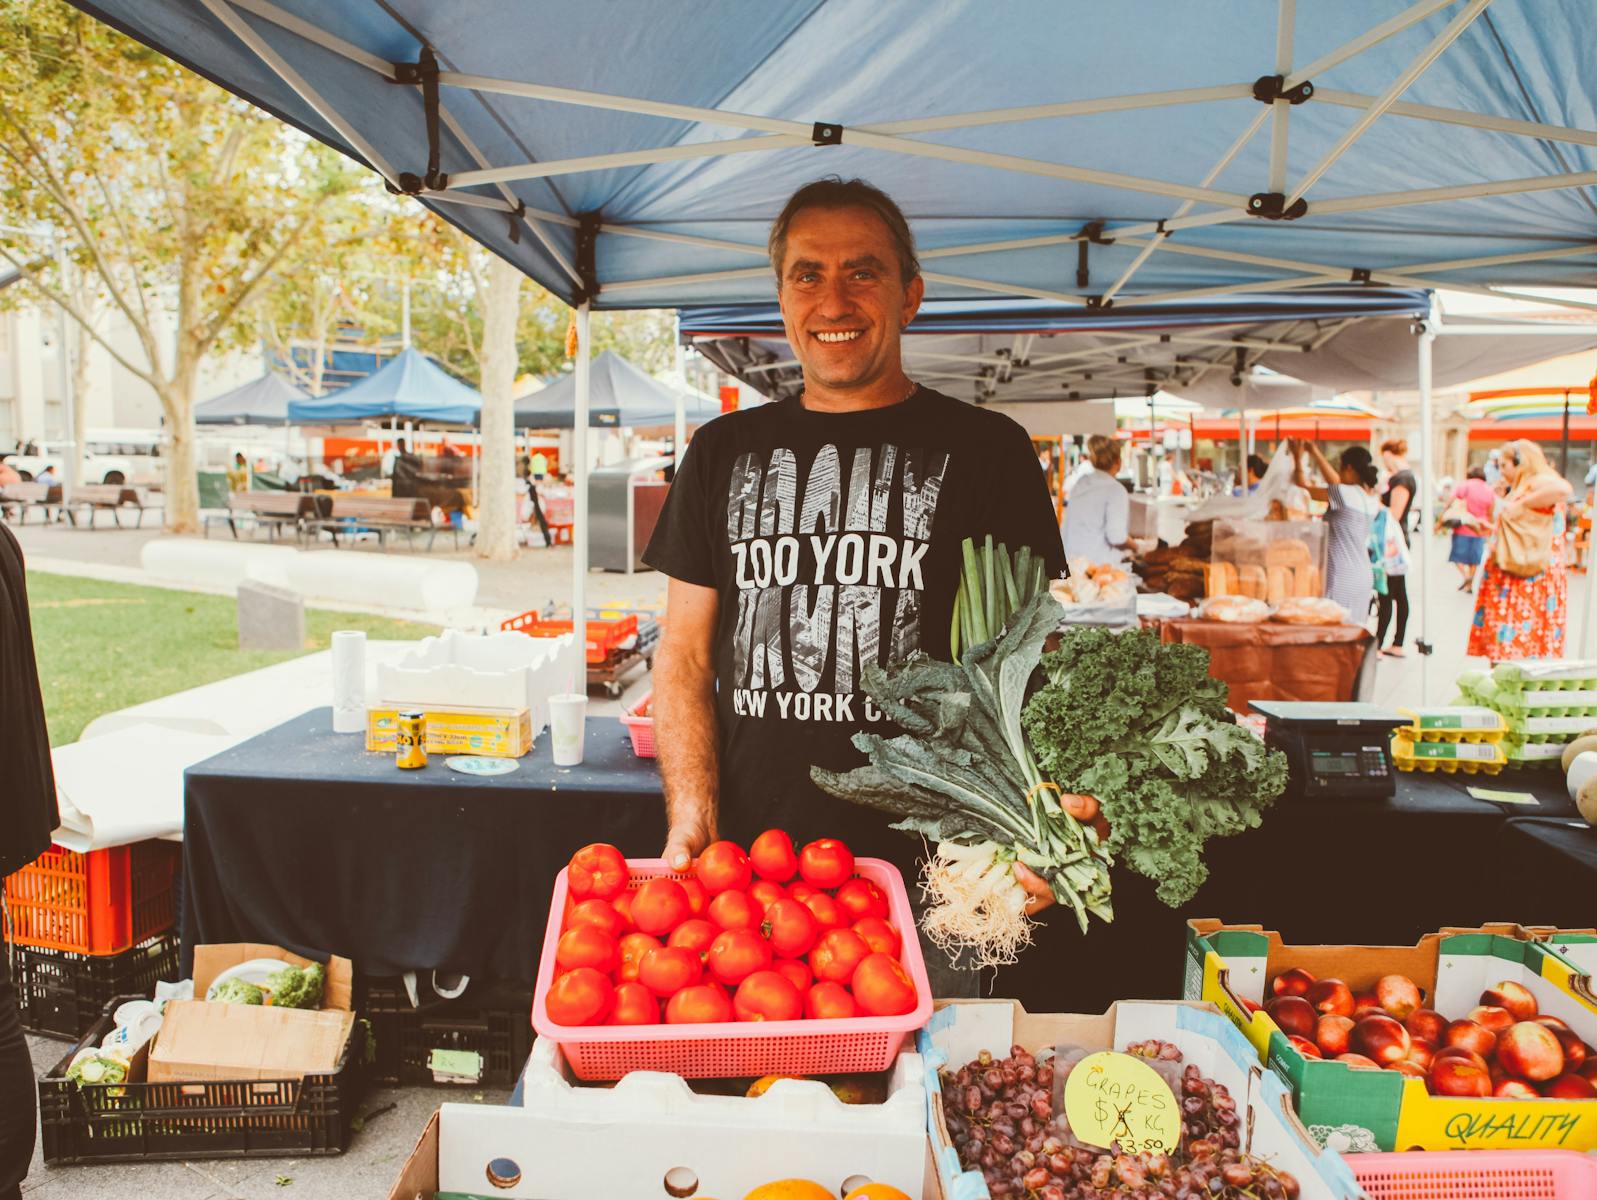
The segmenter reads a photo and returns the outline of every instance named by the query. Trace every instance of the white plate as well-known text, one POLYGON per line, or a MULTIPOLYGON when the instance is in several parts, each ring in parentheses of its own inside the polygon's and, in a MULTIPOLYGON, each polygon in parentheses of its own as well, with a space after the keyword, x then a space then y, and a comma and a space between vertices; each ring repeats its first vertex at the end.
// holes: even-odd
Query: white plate
POLYGON ((446 766, 455 771, 463 774, 487 777, 499 776, 513 772, 519 768, 519 763, 513 759, 472 756, 455 756, 446 759, 446 766))
POLYGON ((218 974, 207 989, 206 999, 210 1000, 220 984, 232 979, 241 979, 245 982, 261 987, 265 987, 269 978, 277 972, 291 967, 293 965, 281 959, 269 958, 261 958, 241 963, 227 969, 218 974))

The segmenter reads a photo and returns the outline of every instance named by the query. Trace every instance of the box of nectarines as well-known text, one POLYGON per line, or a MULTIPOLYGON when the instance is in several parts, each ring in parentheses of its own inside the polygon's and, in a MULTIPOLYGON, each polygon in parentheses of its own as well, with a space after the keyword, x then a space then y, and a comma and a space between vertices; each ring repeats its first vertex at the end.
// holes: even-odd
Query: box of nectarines
POLYGON ((1257 926, 1228 926, 1212 920, 1190 920, 1184 995, 1212 1002, 1241 1029, 1265 1063, 1291 1088, 1298 1115, 1318 1143, 1341 1150, 1597 1149, 1597 999, 1580 961, 1591 942, 1590 931, 1555 931, 1503 925, 1429 933, 1413 946, 1294 946, 1257 926))

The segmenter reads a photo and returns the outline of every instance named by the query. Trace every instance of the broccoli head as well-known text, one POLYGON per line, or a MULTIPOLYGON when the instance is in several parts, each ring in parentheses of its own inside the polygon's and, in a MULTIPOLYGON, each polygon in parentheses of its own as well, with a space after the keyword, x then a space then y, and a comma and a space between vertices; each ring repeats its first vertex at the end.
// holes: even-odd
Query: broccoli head
POLYGON ((267 980, 267 986, 271 993, 271 1004, 275 1007, 306 1009, 318 1009, 321 1005, 325 983, 325 968, 321 964, 313 963, 303 968, 286 968, 275 973, 267 980))
POLYGON ((238 978, 231 978, 210 989, 207 999, 213 1002, 250 1005, 262 1005, 266 999, 261 988, 238 978))

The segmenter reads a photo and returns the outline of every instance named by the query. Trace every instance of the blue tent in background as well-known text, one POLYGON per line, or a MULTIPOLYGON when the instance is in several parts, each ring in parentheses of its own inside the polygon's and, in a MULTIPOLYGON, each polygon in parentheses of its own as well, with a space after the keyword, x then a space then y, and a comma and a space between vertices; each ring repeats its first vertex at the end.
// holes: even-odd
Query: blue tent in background
POLYGON ((328 396, 292 401, 288 407, 288 418, 296 424, 338 424, 370 420, 389 420, 462 425, 474 424, 482 405, 481 395, 452 376, 411 346, 365 379, 328 396))
POLYGON ((200 403, 195 408, 196 425, 259 425, 282 426, 290 423, 289 404, 309 399, 305 392, 273 372, 268 372, 261 377, 233 390, 200 403))
MULTIPOLYGON (((605 351, 593 357, 589 426, 604 428, 649 428, 673 425, 678 392, 650 376, 613 351, 605 351)), ((514 424, 517 429, 572 429, 574 422, 576 387, 574 375, 566 373, 547 386, 516 399, 514 424)), ((687 394, 686 423, 695 427, 720 414, 720 408, 699 394, 687 394)))

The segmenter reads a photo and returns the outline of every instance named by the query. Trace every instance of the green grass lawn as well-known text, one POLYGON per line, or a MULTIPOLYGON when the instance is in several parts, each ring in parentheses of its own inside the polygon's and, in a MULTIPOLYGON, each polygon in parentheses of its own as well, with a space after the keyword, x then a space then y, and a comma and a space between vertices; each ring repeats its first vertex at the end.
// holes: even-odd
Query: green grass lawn
POLYGON ((439 632, 435 627, 369 615, 306 609, 307 642, 304 651, 240 651, 237 644, 236 602, 229 597, 152 588, 29 571, 27 578, 34 642, 52 746, 76 741, 85 725, 99 715, 326 648, 333 630, 362 629, 371 637, 390 640, 419 639, 439 632))

